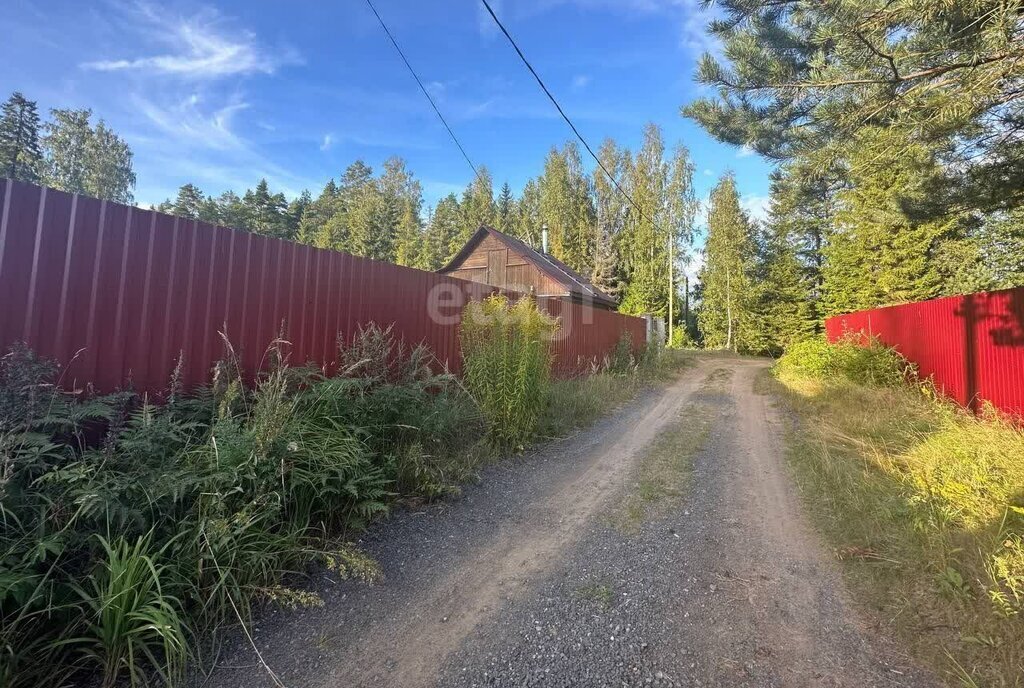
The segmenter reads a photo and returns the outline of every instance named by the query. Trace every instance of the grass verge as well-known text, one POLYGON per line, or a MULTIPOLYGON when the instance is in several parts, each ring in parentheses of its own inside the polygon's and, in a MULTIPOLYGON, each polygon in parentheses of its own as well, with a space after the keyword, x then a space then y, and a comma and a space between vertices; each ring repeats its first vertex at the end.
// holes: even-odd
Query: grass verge
POLYGON ((684 370, 694 364, 695 358, 691 352, 663 350, 656 361, 643 362, 630 371, 623 373, 607 371, 568 379, 552 381, 548 392, 546 413, 539 419, 538 436, 550 439, 561 437, 591 424, 603 415, 635 398, 643 390, 653 386, 663 385, 675 379, 684 370))
POLYGON ((1024 432, 994 415, 978 418, 934 398, 927 388, 911 384, 869 386, 838 377, 826 380, 785 364, 776 370, 776 379, 758 379, 754 391, 777 393, 796 421, 789 435, 789 458, 805 500, 841 562, 853 592, 901 637, 917 658, 953 685, 1004 687, 1024 685, 1024 432))

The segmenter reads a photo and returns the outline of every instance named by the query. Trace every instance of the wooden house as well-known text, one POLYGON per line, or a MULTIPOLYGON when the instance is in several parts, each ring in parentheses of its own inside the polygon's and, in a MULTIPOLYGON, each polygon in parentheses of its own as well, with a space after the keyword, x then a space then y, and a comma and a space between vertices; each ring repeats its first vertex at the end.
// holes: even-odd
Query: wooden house
POLYGON ((592 285, 589 280, 549 254, 535 249, 518 239, 487 226, 481 226, 451 261, 438 272, 460 278, 540 297, 555 297, 608 310, 616 310, 616 301, 592 285))

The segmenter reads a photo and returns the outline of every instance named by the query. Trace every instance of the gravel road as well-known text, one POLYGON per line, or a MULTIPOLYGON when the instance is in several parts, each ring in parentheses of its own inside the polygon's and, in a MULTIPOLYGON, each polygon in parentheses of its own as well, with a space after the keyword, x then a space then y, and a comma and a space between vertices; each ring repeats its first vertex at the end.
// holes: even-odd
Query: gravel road
POLYGON ((887 641, 879 624, 852 609, 833 561, 806 521, 784 465, 781 422, 770 398, 754 393, 754 379, 767 364, 758 360, 703 357, 677 381, 664 389, 651 391, 584 432, 486 470, 479 484, 467 487, 459 499, 420 511, 401 513, 371 529, 361 546, 382 565, 384 582, 371 586, 323 576, 314 584, 326 603, 322 608, 264 613, 253 631, 254 641, 276 681, 241 637, 223 653, 214 672, 196 685, 250 688, 257 686, 317 687, 522 686, 938 686, 887 641), (701 435, 690 439, 696 454, 682 493, 649 512, 634 527, 626 528, 614 517, 626 499, 644 489, 638 476, 655 440, 664 433, 697 432, 697 416, 706 419, 701 435))

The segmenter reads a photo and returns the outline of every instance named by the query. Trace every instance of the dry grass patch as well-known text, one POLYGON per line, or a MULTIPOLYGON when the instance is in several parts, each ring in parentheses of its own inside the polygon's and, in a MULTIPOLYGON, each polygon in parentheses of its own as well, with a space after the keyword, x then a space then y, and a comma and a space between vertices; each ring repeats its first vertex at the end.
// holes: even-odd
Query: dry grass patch
POLYGON ((711 425, 712 409, 708 404, 693 403, 688 405, 681 410, 678 418, 663 430, 647 449, 638 466, 629 492, 611 514, 611 521, 616 528, 627 533, 636 532, 644 521, 652 519, 663 513, 681 500, 688 486, 694 457, 705 445, 711 425))

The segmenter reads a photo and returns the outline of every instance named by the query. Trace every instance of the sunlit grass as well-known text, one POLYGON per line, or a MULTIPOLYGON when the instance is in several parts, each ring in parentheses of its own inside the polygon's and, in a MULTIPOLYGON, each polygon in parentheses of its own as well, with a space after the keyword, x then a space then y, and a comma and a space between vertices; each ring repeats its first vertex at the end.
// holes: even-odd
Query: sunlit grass
POLYGON ((934 398, 926 385, 909 384, 893 387, 867 387, 844 380, 815 378, 782 367, 775 386, 799 420, 790 434, 790 457, 798 482, 823 530, 832 543, 856 592, 909 644, 915 654, 953 684, 996 686, 1024 686, 1024 433, 1013 424, 992 414, 979 418, 934 398))

